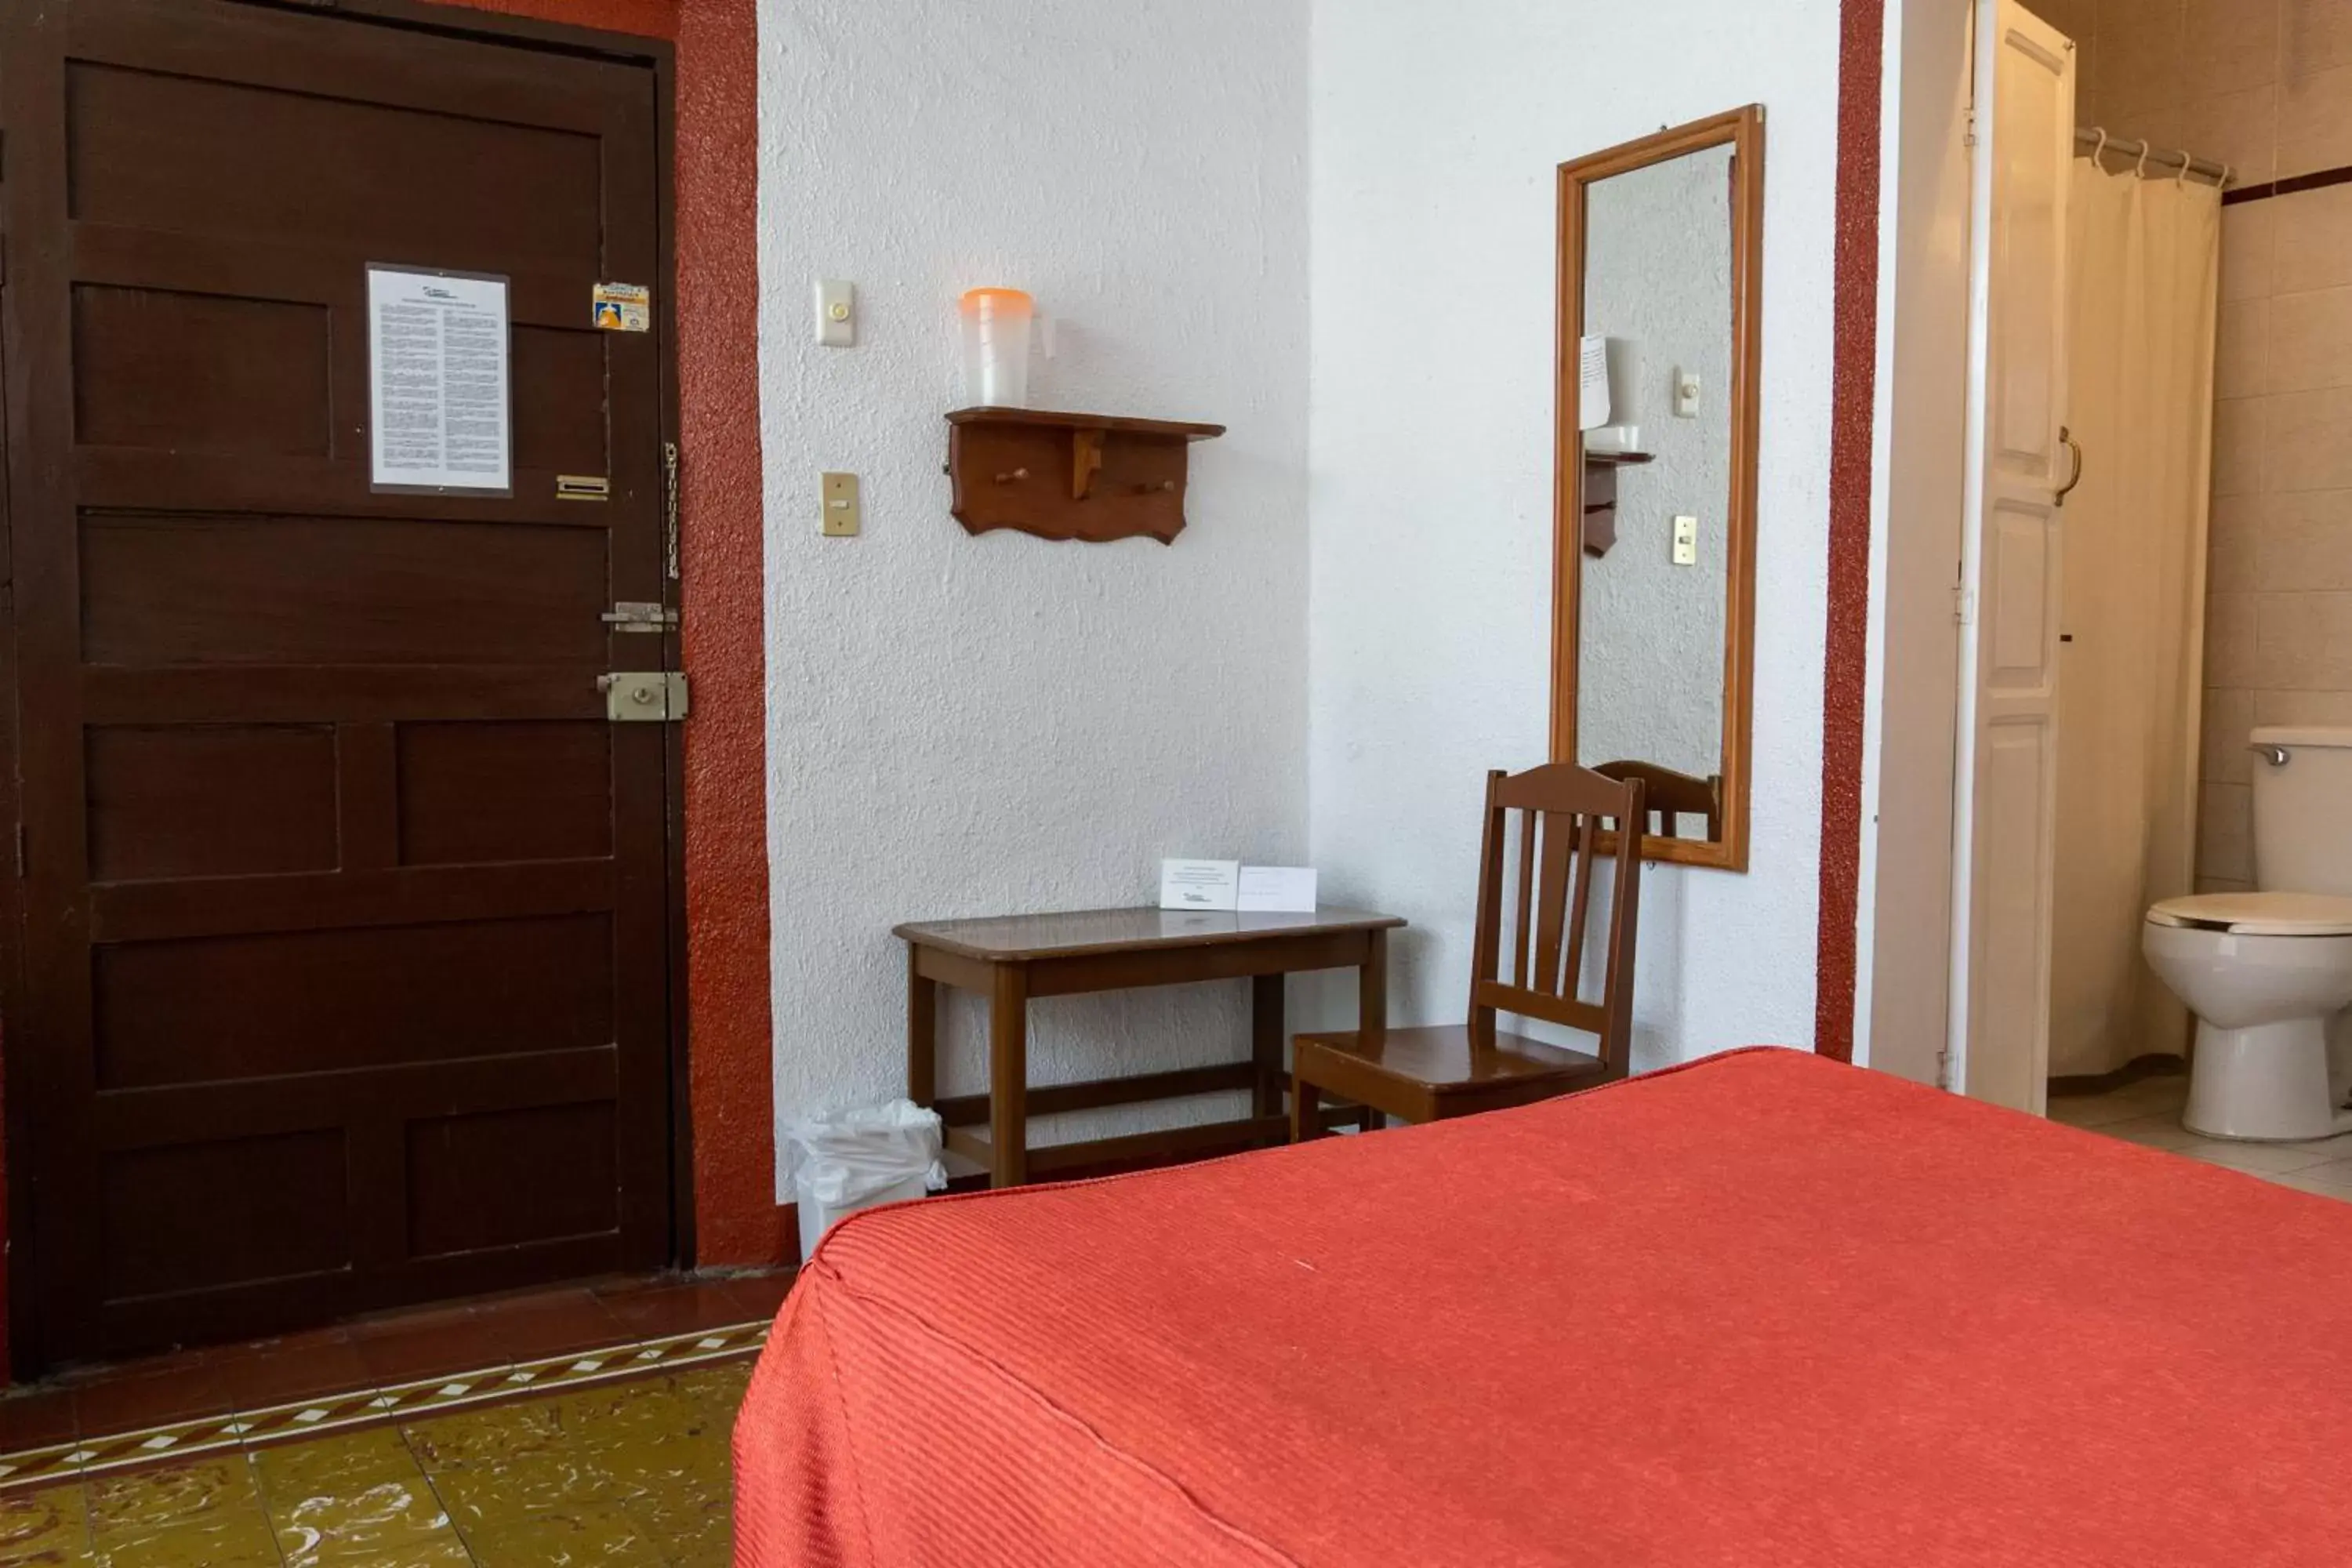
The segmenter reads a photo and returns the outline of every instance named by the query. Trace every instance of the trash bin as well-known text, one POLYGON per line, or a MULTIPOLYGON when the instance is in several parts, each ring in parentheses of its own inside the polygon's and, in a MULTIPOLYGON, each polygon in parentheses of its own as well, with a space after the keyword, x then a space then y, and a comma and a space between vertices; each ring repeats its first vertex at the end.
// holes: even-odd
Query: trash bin
POLYGON ((811 1255, 824 1233, 842 1218, 861 1209, 919 1198, 948 1184, 941 1156, 941 1126, 938 1114, 902 1099, 879 1107, 851 1110, 792 1124, 784 1130, 789 1175, 793 1182, 803 1262, 811 1255))

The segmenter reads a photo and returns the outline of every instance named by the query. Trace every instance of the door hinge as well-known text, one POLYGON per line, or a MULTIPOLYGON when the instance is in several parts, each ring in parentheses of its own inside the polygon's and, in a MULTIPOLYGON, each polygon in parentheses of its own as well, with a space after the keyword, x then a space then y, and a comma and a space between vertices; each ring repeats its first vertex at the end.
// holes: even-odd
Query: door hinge
POLYGON ((1964 123, 1963 145, 1971 148, 1978 144, 1977 120, 1975 112, 1971 110, 1966 117, 1964 123))
POLYGON ((682 672, 616 672, 599 677, 598 687, 606 698, 608 720, 614 722, 676 722, 688 717, 689 702, 688 678, 682 672))
POLYGON ((662 447, 665 468, 665 561, 667 579, 675 583, 680 579, 680 450, 677 442, 666 440, 662 447))
POLYGON ((678 611, 656 603, 634 601, 618 601, 613 609, 603 614, 600 619, 614 633, 663 633, 678 626, 678 611))
POLYGON ((1976 599, 1974 591, 1965 584, 1954 584, 1953 593, 1954 617, 1957 624, 1966 626, 1973 624, 1976 616, 1976 599))

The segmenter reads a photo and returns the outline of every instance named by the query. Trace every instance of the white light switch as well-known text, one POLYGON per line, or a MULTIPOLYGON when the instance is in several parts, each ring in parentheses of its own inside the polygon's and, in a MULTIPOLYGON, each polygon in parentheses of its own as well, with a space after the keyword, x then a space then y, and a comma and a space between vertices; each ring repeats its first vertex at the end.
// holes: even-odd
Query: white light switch
POLYGON ((1677 368, 1675 374, 1673 405, 1674 416, 1682 418, 1696 418, 1699 413, 1702 387, 1701 379, 1696 374, 1677 368))
POLYGON ((845 280, 817 279, 814 286, 815 321, 814 342, 821 346, 842 347, 853 346, 856 341, 856 291, 854 284, 845 280))
POLYGON ((1685 515, 1674 518, 1672 561, 1676 566, 1692 566, 1697 563, 1697 537, 1698 519, 1685 515))

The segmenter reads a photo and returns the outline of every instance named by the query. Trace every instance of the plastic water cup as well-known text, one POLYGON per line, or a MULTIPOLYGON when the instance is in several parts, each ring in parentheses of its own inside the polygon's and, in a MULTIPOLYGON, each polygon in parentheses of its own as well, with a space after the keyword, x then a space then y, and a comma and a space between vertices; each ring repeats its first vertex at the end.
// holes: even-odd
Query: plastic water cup
POLYGON ((1034 310, 1032 297, 1024 291, 1001 288, 978 288, 963 293, 961 302, 967 402, 973 406, 1025 407, 1029 348, 1034 310))

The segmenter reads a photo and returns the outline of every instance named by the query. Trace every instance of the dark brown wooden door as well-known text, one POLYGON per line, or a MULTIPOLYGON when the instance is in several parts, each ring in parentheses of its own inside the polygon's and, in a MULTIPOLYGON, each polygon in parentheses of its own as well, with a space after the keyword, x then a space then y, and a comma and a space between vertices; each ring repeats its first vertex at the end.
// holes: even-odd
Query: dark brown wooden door
POLYGON ((225 0, 9 0, 0 27, 0 116, 5 116, 5 398, 21 846, 15 1013, 5 1029, 19 1326, 38 1334, 34 1362, 257 1332, 367 1308, 667 1260, 671 1244, 667 726, 606 721, 601 672, 674 668, 674 635, 608 627, 616 601, 675 602, 665 541, 664 334, 592 330, 595 285, 663 281, 657 79, 647 65, 225 0), (510 279, 513 480, 510 499, 382 494, 371 489, 365 268, 372 263, 506 275, 510 279), (558 500, 558 475, 608 477, 609 500, 558 500))

